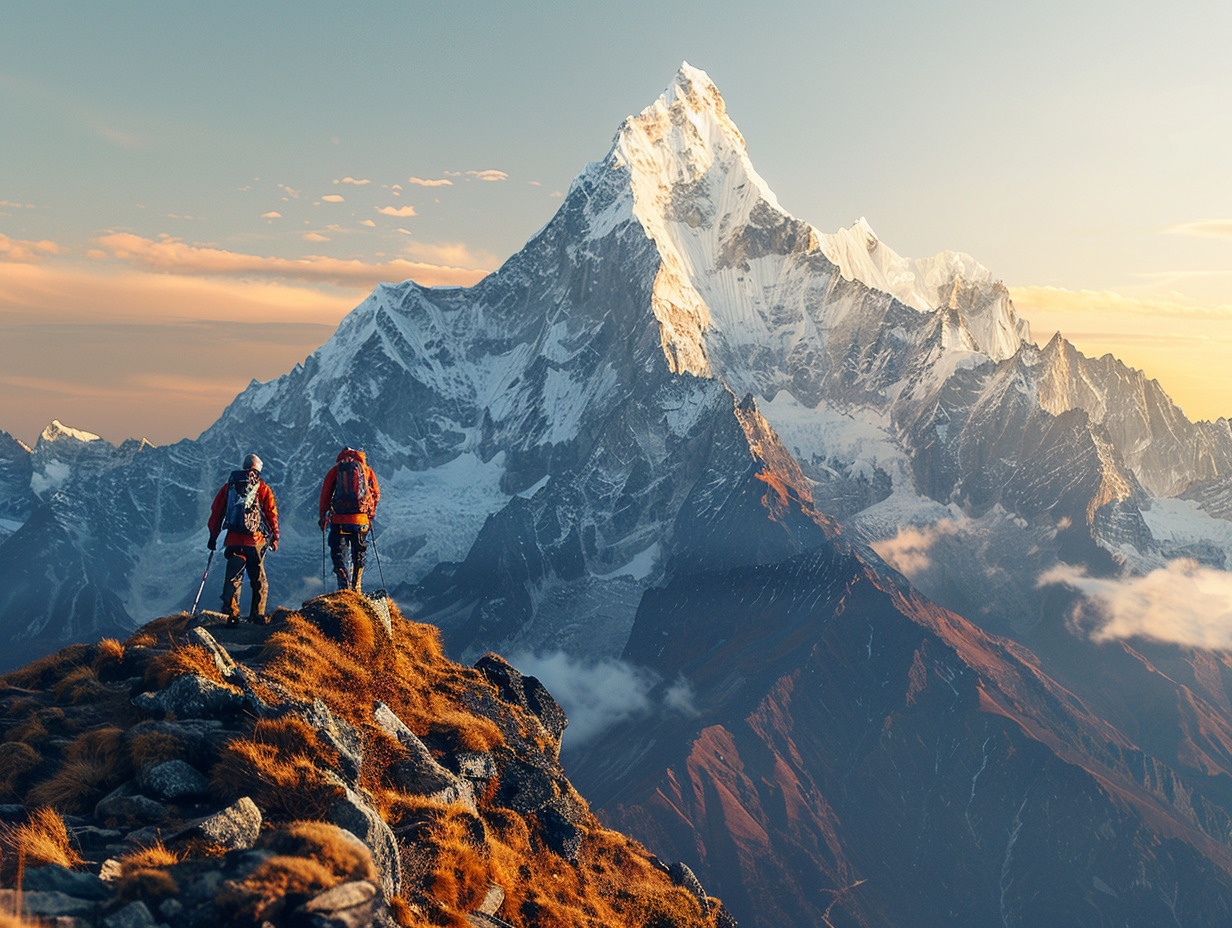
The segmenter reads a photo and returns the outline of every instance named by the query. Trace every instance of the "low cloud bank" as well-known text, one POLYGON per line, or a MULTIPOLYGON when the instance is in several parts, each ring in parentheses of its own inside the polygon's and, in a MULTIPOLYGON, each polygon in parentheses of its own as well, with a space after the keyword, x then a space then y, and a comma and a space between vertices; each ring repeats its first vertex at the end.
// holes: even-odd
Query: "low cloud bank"
POLYGON ((940 539, 958 534, 960 530, 959 522, 946 518, 928 526, 902 526, 895 537, 872 542, 870 546, 883 560, 910 580, 914 580, 931 568, 933 563, 930 551, 940 539))
POLYGON ((1192 560, 1180 559, 1145 575, 1114 578, 1090 577, 1082 567, 1060 564, 1040 575, 1037 586, 1060 584, 1080 592, 1086 598, 1077 605, 1071 618, 1076 628, 1098 641, 1139 637, 1209 649, 1232 649, 1232 573, 1203 566, 1192 560))
POLYGON ((617 659, 585 660, 559 651, 540 653, 526 651, 511 654, 508 661, 521 672, 538 677, 564 710, 570 722, 564 738, 569 747, 577 747, 590 741, 618 723, 633 718, 641 718, 664 712, 691 717, 697 715, 691 686, 683 678, 670 685, 657 700, 651 692, 660 681, 656 674, 617 659))

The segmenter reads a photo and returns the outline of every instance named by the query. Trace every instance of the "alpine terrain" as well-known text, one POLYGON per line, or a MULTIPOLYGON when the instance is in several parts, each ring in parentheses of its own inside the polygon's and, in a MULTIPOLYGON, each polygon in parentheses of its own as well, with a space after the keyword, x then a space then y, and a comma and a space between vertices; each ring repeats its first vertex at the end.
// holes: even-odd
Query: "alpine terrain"
POLYGON ((613 728, 563 749, 573 778, 602 817, 691 868, 745 925, 1210 925, 1232 913, 1232 664, 1227 653, 1107 635, 1070 580, 1139 578, 1167 568, 1225 570, 1232 552, 1232 425, 1189 421, 1156 383, 1110 357, 1089 360, 1058 334, 1039 347, 994 274, 958 252, 912 261, 893 252, 864 221, 828 234, 787 213, 758 173, 716 87, 687 63, 658 100, 620 126, 607 156, 580 171, 554 217, 499 269, 470 289, 380 285, 302 365, 270 383, 252 383, 200 438, 161 449, 135 442, 116 447, 54 422, 32 449, 0 439, 1 614, 17 662, 72 640, 89 641, 189 605, 205 562, 205 514, 215 491, 248 450, 260 453, 283 518, 282 547, 268 559, 273 602, 297 603, 321 590, 315 494, 341 446, 363 447, 383 484, 376 528, 384 584, 410 618, 438 626, 452 655, 468 662, 492 649, 547 667, 618 670, 636 684, 613 728))

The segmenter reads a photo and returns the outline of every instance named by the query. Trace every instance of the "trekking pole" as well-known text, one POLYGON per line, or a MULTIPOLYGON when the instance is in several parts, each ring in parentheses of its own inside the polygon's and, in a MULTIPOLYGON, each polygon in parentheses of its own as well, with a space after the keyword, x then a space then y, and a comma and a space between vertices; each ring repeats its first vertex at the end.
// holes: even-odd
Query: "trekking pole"
POLYGON ((381 585, 384 590, 386 587, 379 554, 379 550, 376 543, 375 523, 372 524, 371 538, 373 549, 377 559, 378 571, 381 577, 381 585))
POLYGON ((197 607, 205 585, 206 583, 215 551, 211 549, 207 561, 207 565, 202 579, 201 584, 193 604, 192 610, 190 615, 195 616, 197 607))

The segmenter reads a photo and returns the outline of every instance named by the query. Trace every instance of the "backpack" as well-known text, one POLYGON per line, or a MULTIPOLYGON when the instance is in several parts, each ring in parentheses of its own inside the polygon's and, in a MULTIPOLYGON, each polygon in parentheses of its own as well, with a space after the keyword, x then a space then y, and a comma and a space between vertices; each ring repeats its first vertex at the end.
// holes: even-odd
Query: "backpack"
POLYGON ((232 472, 229 480, 224 525, 227 530, 245 534, 254 534, 261 528, 262 516, 258 500, 258 490, 261 480, 259 472, 255 471, 238 470, 232 472))
POLYGON ((368 488, 365 469, 362 463, 356 459, 346 459, 337 464, 337 478, 332 498, 332 511, 339 514, 360 514, 365 512, 368 493, 368 488))

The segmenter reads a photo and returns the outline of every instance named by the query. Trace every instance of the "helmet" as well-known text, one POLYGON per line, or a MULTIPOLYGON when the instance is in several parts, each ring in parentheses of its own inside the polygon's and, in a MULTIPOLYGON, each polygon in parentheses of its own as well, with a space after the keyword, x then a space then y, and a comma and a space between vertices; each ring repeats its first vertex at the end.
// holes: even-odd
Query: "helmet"
POLYGON ((258 473, 262 470, 263 464, 260 458, 254 453, 250 453, 243 459, 243 469, 248 470, 252 470, 258 473))

